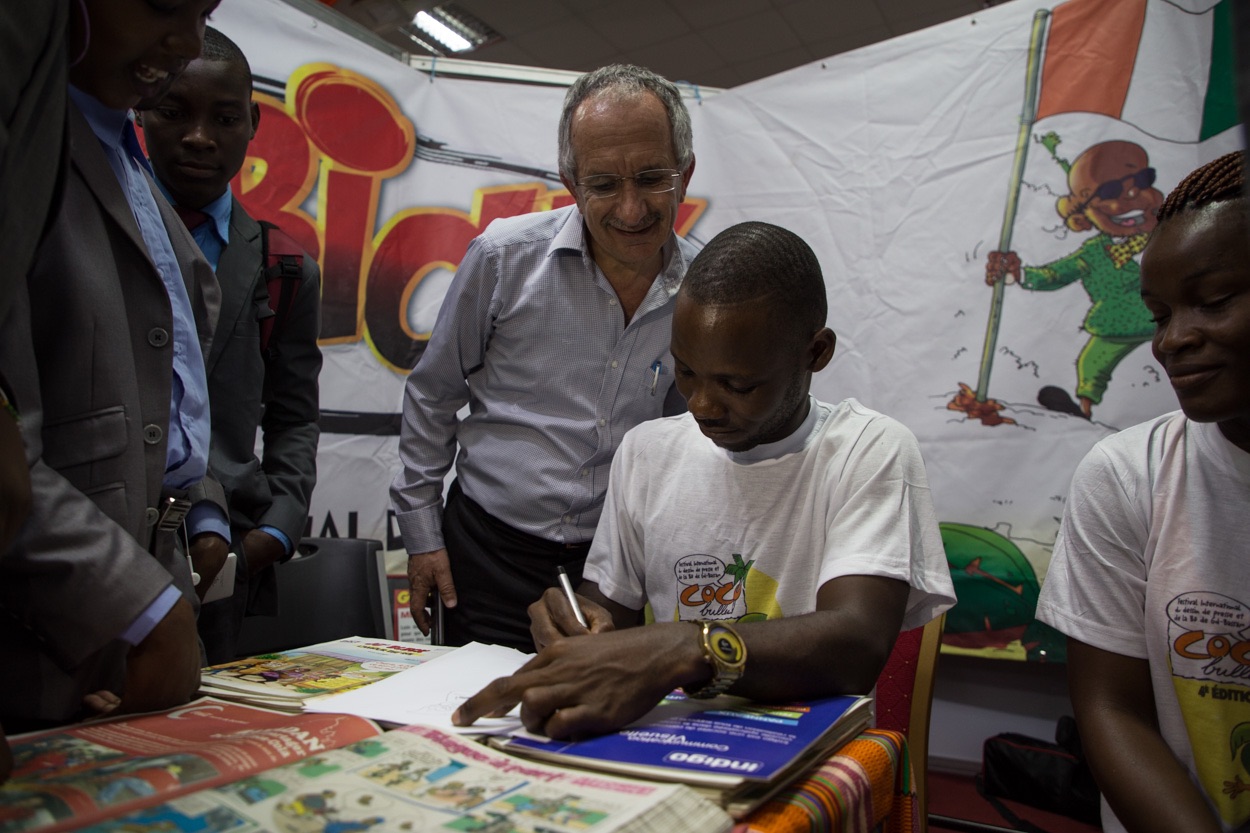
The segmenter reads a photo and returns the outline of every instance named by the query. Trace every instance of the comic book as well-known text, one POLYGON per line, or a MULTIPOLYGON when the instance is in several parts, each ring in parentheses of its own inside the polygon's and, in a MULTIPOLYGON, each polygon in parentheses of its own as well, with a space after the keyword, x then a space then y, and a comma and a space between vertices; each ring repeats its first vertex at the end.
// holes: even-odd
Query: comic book
POLYGON ((321 753, 380 734, 379 725, 355 716, 327 714, 292 715, 204 697, 183 707, 151 714, 126 717, 9 737, 14 763, 12 778, 0 788, 0 833, 73 829, 175 797, 238 780, 294 760, 308 765, 321 753))
POLYGON ((730 830, 733 822, 722 810, 681 785, 649 783, 558 768, 506 756, 466 738, 450 735, 432 727, 409 726, 205 791, 182 797, 85 828, 96 833, 150 833, 177 831, 288 831, 292 833, 328 833, 449 830, 507 833, 627 833, 647 831, 717 833, 730 830))
POLYGON ((349 691, 386 678, 449 652, 452 648, 365 637, 350 637, 344 639, 237 660, 202 669, 200 694, 298 713, 308 701, 349 691))
POLYGON ((864 696, 841 696, 796 703, 767 705, 727 695, 707 700, 690 699, 677 689, 641 719, 616 732, 580 740, 558 741, 519 730, 508 737, 493 737, 490 744, 509 753, 558 764, 637 777, 688 784, 739 819, 865 729, 871 721, 872 698, 864 696))

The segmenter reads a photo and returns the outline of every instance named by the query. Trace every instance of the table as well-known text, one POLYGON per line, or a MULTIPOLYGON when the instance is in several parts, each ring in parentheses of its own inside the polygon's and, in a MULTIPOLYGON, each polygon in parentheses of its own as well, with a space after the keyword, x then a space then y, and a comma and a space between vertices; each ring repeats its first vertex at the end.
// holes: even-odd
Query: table
POLYGON ((806 778, 794 784, 758 809, 734 829, 734 833, 867 833, 878 830, 882 833, 919 833, 921 822, 906 739, 902 733, 881 729, 869 729, 857 736, 806 778))

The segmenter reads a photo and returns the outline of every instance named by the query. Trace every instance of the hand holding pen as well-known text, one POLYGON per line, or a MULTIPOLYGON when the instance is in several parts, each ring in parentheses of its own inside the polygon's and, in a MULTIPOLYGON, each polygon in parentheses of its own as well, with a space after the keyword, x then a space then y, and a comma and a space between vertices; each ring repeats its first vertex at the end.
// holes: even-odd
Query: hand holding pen
POLYGON ((567 637, 580 636, 614 629, 612 617, 608 611, 591 600, 577 595, 570 579, 563 569, 557 569, 556 586, 549 588, 539 600, 530 606, 531 635, 538 650, 555 641, 567 637))
POLYGON ((579 624, 585 629, 589 630, 589 626, 578 601, 570 580, 563 566, 557 566, 559 583, 568 601, 579 624))

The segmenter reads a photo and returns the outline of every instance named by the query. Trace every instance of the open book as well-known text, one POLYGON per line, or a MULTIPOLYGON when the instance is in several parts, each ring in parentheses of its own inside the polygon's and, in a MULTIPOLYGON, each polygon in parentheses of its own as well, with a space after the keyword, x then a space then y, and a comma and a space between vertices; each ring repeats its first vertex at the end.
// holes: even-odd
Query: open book
POLYGON ((353 690, 381 680, 450 652, 452 648, 408 643, 376 638, 350 637, 301 648, 259 655, 205 668, 201 674, 200 694, 287 711, 298 712, 309 702, 353 690))
POLYGON ((557 741, 520 731, 509 737, 492 738, 491 744, 510 753, 554 763, 644 778, 685 783, 726 809, 735 818, 741 818, 870 725, 872 701, 868 696, 843 696, 786 705, 766 706, 725 695, 709 700, 693 700, 676 690, 643 718, 618 732, 578 741, 557 741))
POLYGON ((508 830, 571 833, 578 831, 672 831, 676 833, 730 830, 730 816, 683 785, 635 781, 540 764, 512 757, 431 727, 411 726, 385 732, 368 720, 344 715, 286 714, 205 698, 179 709, 11 738, 15 760, 14 778, 0 789, 0 831, 210 831, 318 833, 336 831, 508 830))

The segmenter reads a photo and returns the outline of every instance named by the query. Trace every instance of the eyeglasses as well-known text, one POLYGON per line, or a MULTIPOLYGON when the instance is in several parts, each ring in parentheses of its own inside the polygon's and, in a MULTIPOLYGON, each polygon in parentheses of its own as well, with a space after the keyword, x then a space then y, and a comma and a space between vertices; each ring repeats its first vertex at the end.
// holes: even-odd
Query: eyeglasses
POLYGON ((681 172, 671 169, 655 169, 640 172, 631 176, 618 176, 607 174, 592 175, 577 181, 577 185, 588 199, 616 197, 620 192, 625 181, 632 181, 639 192, 651 194, 661 194, 675 190, 678 179, 682 176, 681 172))
POLYGON ((1092 196, 1082 205, 1087 205, 1092 199, 1111 200, 1120 197, 1124 191, 1124 181, 1130 179, 1137 190, 1142 190, 1152 187, 1156 179, 1156 170, 1152 167, 1145 167, 1134 173, 1114 180, 1110 180, 1102 183, 1094 190, 1092 196))

